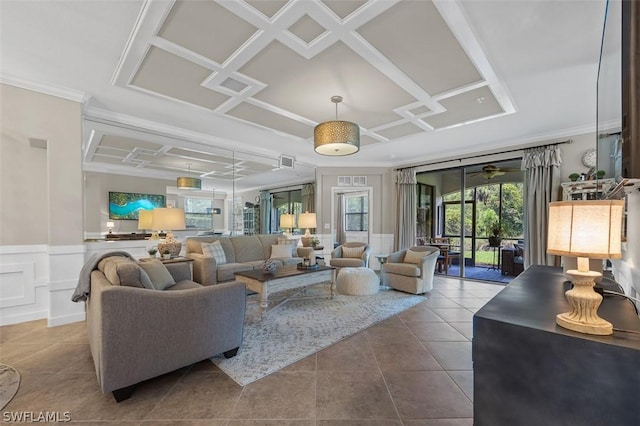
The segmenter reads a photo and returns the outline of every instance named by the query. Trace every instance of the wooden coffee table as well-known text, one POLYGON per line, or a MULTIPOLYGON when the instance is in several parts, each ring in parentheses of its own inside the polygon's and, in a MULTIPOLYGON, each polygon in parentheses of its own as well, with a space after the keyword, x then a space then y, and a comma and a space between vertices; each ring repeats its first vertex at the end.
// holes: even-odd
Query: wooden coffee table
MULTIPOLYGON (((246 271, 234 273, 237 281, 244 282, 249 290, 259 293, 260 297, 260 316, 263 317, 266 313, 269 301, 269 295, 288 290, 307 287, 311 285, 330 282, 330 298, 332 300, 335 292, 335 268, 329 266, 319 265, 317 269, 299 269, 295 265, 287 266, 278 267, 274 273, 265 273, 261 270, 246 271)), ((294 299, 292 296, 282 301, 283 302, 294 299)))

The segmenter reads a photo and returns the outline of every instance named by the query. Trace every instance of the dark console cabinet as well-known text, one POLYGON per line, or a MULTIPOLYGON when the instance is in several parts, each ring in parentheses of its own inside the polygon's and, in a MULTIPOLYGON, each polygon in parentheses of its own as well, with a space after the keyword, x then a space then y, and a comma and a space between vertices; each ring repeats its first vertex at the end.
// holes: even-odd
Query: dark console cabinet
MULTIPOLYGON (((474 426, 551 426, 555 425, 580 426, 597 425, 640 426, 640 334, 615 331, 612 336, 595 336, 575 332, 556 326, 555 315, 570 310, 563 293, 570 287, 560 268, 532 266, 514 280, 502 291, 475 314, 473 320, 474 426)), ((616 328, 640 332, 640 321, 632 305, 625 298, 608 296, 604 298, 598 314, 611 322, 616 328)))

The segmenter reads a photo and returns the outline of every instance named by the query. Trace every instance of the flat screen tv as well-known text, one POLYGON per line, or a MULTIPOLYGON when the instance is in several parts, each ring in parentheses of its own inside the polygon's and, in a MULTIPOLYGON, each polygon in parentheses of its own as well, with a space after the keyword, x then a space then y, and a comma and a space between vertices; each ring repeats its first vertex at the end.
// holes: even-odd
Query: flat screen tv
POLYGON ((165 195, 121 192, 109 192, 109 219, 120 220, 137 220, 139 210, 151 210, 157 207, 165 207, 166 201, 165 195))

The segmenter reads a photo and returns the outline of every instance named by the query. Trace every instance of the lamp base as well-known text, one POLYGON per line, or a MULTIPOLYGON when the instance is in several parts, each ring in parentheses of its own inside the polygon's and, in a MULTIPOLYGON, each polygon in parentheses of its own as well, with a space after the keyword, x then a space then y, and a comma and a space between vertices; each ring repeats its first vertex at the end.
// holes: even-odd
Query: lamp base
POLYGON ((178 257, 180 254, 182 244, 178 241, 179 242, 170 242, 158 243, 158 249, 160 253, 161 254, 163 254, 167 249, 172 257, 178 257))
POLYGON ((602 275, 599 272, 587 271, 570 270, 566 273, 571 276, 574 287, 565 293, 571 307, 571 311, 556 315, 556 323, 561 326, 568 329, 586 334, 603 335, 611 335, 613 332, 612 324, 597 315, 597 310, 602 301, 602 296, 592 289, 595 284, 594 279, 602 275))

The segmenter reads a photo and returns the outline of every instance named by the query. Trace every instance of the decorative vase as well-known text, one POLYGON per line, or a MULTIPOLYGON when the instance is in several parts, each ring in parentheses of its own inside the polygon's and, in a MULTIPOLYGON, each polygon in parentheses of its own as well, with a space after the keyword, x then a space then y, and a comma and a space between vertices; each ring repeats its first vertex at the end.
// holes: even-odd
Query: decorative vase
POLYGON ((262 263, 262 269, 264 273, 272 273, 276 271, 277 266, 272 260, 268 259, 262 263))

